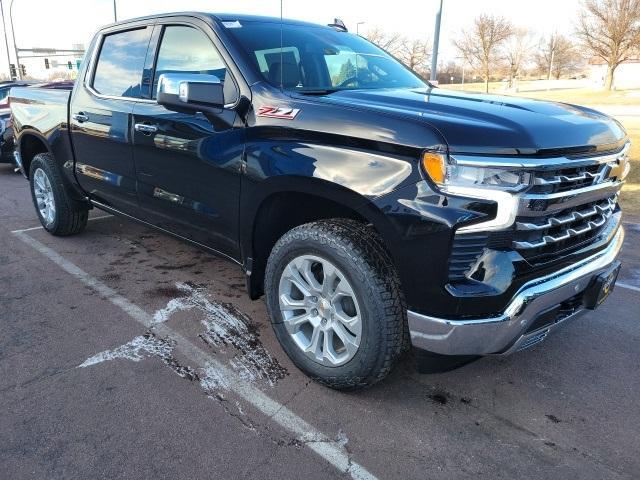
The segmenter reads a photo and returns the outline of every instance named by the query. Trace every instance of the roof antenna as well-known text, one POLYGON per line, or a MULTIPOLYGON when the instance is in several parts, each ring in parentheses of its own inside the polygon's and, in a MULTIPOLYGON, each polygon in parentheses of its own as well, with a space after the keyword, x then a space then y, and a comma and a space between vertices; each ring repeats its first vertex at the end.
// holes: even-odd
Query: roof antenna
POLYGON ((348 30, 344 22, 339 18, 335 18, 333 23, 328 24, 328 26, 334 28, 334 29, 339 31, 348 32, 348 30))
POLYGON ((281 43, 280 54, 280 88, 283 92, 283 69, 284 71, 283 64, 283 0, 280 0, 280 39, 281 43))

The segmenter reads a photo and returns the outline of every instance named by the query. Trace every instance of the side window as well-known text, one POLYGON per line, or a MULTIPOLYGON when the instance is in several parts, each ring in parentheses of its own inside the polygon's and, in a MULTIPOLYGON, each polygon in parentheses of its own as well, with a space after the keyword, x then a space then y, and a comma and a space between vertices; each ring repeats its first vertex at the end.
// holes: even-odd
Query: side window
POLYGON ((225 85, 225 98, 230 99, 229 95, 236 91, 233 82, 225 82, 226 74, 226 67, 215 47, 207 36, 201 31, 191 26, 166 26, 157 58, 152 94, 156 99, 158 79, 161 74, 166 73, 208 74, 217 76, 225 85))
POLYGON ((131 97, 136 98, 140 97, 140 85, 149 39, 150 29, 144 28, 106 35, 104 38, 95 71, 92 88, 100 94, 122 97, 131 97))

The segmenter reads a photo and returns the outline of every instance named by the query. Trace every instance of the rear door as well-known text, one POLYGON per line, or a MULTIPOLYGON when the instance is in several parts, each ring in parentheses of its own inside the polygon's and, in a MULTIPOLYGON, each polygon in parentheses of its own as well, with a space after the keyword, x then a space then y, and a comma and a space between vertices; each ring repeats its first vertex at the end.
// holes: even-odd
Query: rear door
POLYGON ((136 173, 132 151, 132 114, 135 103, 141 98, 143 72, 149 41, 154 26, 144 24, 130 27, 126 30, 105 31, 97 41, 95 53, 87 70, 84 81, 74 92, 70 105, 71 129, 76 162, 76 175, 79 183, 93 200, 137 217, 136 173))
POLYGON ((134 134, 134 155, 138 173, 138 192, 143 219, 164 229, 207 246, 235 259, 239 258, 238 237, 238 219, 240 187, 240 173, 244 148, 243 131, 233 106, 239 95, 237 86, 213 41, 210 28, 198 22, 182 22, 172 19, 170 23, 163 25, 157 52, 151 96, 153 101, 136 104, 133 114, 134 134), (159 75, 164 73, 207 74, 216 76, 224 82, 225 102, 229 105, 216 113, 205 115, 200 112, 182 113, 171 111, 154 102, 159 75))

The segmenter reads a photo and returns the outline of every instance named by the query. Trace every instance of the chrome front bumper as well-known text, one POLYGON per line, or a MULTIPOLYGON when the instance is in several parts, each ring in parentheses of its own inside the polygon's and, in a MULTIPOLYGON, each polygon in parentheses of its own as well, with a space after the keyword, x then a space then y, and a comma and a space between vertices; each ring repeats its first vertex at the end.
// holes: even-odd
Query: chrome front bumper
POLYGON ((489 318, 468 320, 455 320, 432 317, 408 311, 408 322, 413 346, 430 352, 448 355, 469 355, 508 354, 534 344, 543 339, 549 332, 585 311, 579 310, 566 317, 562 321, 532 332, 526 333, 539 314, 571 298, 588 287, 594 277, 608 269, 616 259, 624 239, 624 231, 622 225, 606 249, 576 264, 547 276, 539 278, 524 285, 501 315, 489 318))

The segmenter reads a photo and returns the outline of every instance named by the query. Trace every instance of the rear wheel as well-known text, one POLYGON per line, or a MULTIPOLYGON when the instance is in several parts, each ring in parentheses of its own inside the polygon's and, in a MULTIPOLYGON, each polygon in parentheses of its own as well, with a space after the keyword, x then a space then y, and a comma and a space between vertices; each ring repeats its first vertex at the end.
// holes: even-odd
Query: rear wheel
POLYGON ((65 236, 79 233, 85 228, 88 218, 88 208, 80 204, 70 196, 59 172, 52 155, 47 153, 35 155, 30 166, 30 183, 33 202, 42 226, 53 235, 65 236))
POLYGON ((406 320, 406 309, 397 276, 377 234, 369 227, 355 221, 340 219, 320 221, 296 227, 284 235, 275 245, 268 260, 265 279, 267 305, 275 332, 283 348, 295 364, 308 375, 319 382, 336 389, 349 390, 367 387, 379 381, 387 375, 402 352, 406 320))

